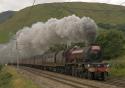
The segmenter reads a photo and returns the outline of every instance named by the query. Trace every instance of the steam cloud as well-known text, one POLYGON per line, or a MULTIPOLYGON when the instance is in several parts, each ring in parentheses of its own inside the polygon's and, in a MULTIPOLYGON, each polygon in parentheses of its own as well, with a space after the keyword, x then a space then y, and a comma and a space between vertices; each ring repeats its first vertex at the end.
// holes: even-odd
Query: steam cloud
POLYGON ((86 17, 80 18, 74 15, 66 17, 65 17, 61 19, 52 18, 48 20, 48 21, 44 23, 45 22, 38 22, 34 24, 30 27, 25 27, 16 33, 16 41, 10 42, 11 43, 6 45, 6 49, 1 50, 0 52, 7 51, 5 50, 9 49, 9 45, 12 49, 13 47, 13 57, 16 53, 18 51, 21 56, 26 57, 34 55, 42 54, 43 53, 47 50, 49 49, 49 47, 55 44, 59 44, 63 43, 65 44, 70 42, 74 42, 83 41, 90 43, 93 42, 96 37, 96 31, 97 27, 95 22, 91 19, 88 17, 86 17), (17 50, 16 47, 16 43, 17 45, 17 50), (8 45, 8 48, 7 47, 8 45))

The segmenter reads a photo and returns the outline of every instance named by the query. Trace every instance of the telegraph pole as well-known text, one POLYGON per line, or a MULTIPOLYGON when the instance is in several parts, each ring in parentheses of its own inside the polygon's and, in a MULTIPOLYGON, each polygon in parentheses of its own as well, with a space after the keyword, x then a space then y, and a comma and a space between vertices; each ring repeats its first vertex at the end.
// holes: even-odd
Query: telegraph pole
POLYGON ((16 59, 17 69, 19 69, 19 56, 18 45, 17 38, 16 41, 16 45, 17 55, 16 59))

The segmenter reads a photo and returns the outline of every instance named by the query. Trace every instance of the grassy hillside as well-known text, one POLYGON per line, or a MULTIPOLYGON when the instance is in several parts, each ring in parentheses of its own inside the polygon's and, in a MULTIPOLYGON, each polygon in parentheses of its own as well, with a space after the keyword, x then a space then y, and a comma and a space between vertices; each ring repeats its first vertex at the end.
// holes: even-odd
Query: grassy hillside
POLYGON ((8 11, 0 13, 0 23, 4 22, 9 19, 14 15, 15 11, 8 11))
POLYGON ((124 24, 125 22, 125 7, 113 5, 104 4, 90 3, 75 2, 72 2, 68 3, 59 3, 47 4, 37 5, 33 7, 29 7, 19 11, 10 19, 5 22, 1 24, 0 25, 0 43, 4 43, 8 41, 10 37, 13 34, 18 30, 24 27, 25 26, 29 26, 34 23, 38 21, 45 21, 52 17, 57 18, 62 18, 62 17, 70 15, 75 14, 80 17, 87 16, 93 18, 97 23, 101 23, 118 24, 124 24))

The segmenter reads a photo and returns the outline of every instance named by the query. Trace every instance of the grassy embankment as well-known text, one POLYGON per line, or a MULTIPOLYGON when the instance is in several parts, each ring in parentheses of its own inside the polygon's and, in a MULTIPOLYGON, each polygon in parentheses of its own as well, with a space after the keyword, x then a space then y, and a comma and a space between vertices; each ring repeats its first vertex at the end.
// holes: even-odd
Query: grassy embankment
POLYGON ((14 68, 8 67, 3 67, 3 68, 0 72, 0 88, 40 88, 34 84, 33 83, 33 82, 21 76, 14 68))
POLYGON ((121 56, 123 57, 116 58, 114 61, 114 59, 109 61, 109 62, 111 65, 110 71, 111 77, 125 77, 125 56, 121 56))

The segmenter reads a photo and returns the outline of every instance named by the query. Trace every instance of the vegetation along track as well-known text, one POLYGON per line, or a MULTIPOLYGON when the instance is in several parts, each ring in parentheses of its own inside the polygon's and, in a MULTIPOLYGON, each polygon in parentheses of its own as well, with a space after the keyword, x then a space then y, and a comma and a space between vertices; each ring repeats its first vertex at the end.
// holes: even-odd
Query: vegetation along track
POLYGON ((21 69, 23 69, 32 73, 36 75, 37 75, 53 80, 59 82, 63 84, 68 85, 75 88, 121 88, 119 87, 113 86, 108 84, 104 84, 96 81, 94 81, 83 79, 78 78, 74 77, 68 76, 65 75, 52 72, 45 71, 32 68, 26 67, 21 67, 21 69))

